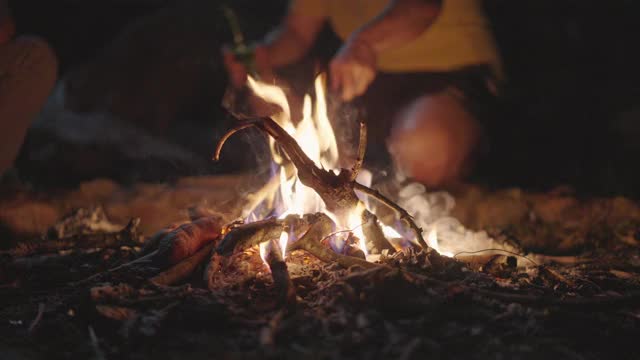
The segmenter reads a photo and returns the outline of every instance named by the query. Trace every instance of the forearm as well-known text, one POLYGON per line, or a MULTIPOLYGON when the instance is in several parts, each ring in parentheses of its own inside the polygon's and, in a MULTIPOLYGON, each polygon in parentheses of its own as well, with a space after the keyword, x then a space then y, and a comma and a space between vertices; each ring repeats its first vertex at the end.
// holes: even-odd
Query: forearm
POLYGON ((321 28, 324 22, 323 18, 310 17, 292 13, 290 13, 280 27, 266 36, 264 41, 267 49, 271 65, 275 67, 279 67, 293 63, 304 57, 313 44, 317 34, 321 28))
POLYGON ((353 39, 365 42, 371 46, 376 53, 404 45, 418 37, 431 26, 439 14, 442 0, 392 0, 382 13, 358 30, 352 36, 353 39))

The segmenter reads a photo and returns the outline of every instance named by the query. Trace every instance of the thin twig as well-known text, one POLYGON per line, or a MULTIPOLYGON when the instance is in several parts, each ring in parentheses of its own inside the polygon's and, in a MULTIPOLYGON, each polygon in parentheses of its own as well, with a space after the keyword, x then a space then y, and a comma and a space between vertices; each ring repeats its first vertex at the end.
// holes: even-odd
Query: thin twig
POLYGON ((88 326, 88 330, 91 343, 93 349, 95 354, 95 359, 98 360, 106 360, 106 356, 105 355, 101 348, 100 348, 98 339, 92 326, 88 326))
POLYGON ((453 255, 453 258, 457 258, 458 255, 467 254, 475 254, 484 252, 495 251, 503 252, 508 254, 522 258, 527 260, 536 266, 539 266, 539 264, 531 259, 525 256, 512 251, 496 248, 487 248, 489 249, 485 249, 474 251, 462 251, 457 253, 453 255))
POLYGON ((429 248, 422 235, 422 230, 414 221, 412 216, 404 209, 391 200, 386 197, 376 190, 363 185, 356 182, 354 182, 354 189, 361 192, 366 194, 376 199, 388 207, 396 211, 400 215, 400 219, 404 221, 408 224, 416 235, 416 239, 420 245, 425 249, 429 248))
POLYGON ((359 138, 358 153, 355 164, 352 169, 351 174, 350 181, 354 182, 356 179, 361 169, 363 164, 366 151, 367 143, 367 128, 365 122, 360 122, 360 129, 359 138))
POLYGON ((469 292, 507 302, 511 302, 528 305, 534 307, 551 307, 590 308, 600 308, 620 306, 636 306, 640 300, 640 292, 632 292, 628 294, 620 296, 587 297, 579 298, 559 298, 540 296, 535 296, 487 290, 483 289, 469 288, 469 292))
POLYGON ((28 333, 31 334, 35 329, 40 322, 43 316, 45 308, 45 304, 43 303, 39 303, 38 307, 38 311, 36 316, 32 322, 31 323, 28 329, 28 333))
POLYGON ((338 234, 345 233, 351 233, 355 231, 357 229, 362 227, 365 223, 362 223, 350 229, 335 231, 327 235, 323 238, 322 238, 321 242, 323 242, 331 237, 332 237, 338 234))
POLYGON ((348 177, 337 175, 332 172, 319 168, 305 153, 295 139, 288 133, 277 123, 269 117, 264 117, 257 119, 244 122, 225 134, 217 146, 215 160, 219 159, 220 151, 226 140, 236 132, 240 130, 251 126, 255 126, 262 131, 272 137, 277 144, 281 147, 296 168, 298 177, 303 184, 315 190, 325 203, 329 211, 339 216, 346 215, 352 209, 356 207, 359 201, 348 181, 348 177))
POLYGON ((223 136, 219 141, 216 148, 213 160, 215 161, 219 161, 220 155, 223 147, 227 140, 236 133, 242 130, 252 127, 256 125, 256 121, 246 121, 233 128, 223 135, 223 136))

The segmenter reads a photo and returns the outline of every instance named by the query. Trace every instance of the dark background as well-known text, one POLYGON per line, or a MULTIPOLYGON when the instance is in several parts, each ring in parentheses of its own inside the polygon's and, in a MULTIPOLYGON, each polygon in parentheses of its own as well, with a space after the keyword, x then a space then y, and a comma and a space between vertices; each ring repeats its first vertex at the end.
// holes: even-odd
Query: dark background
MULTIPOLYGON (((477 180, 492 186, 517 186, 545 190, 565 183, 588 195, 615 194, 640 196, 638 160, 640 156, 640 52, 638 48, 638 6, 631 0, 594 1, 544 0, 490 0, 485 2, 505 64, 508 80, 497 121, 501 130, 492 159, 477 180)), ((59 57, 61 78, 67 79, 69 105, 74 111, 89 112, 104 108, 103 99, 120 93, 123 100, 109 103, 109 110, 120 117, 146 126, 159 133, 177 134, 176 123, 214 124, 215 128, 224 128, 226 119, 218 104, 226 81, 218 56, 220 46, 229 39, 228 29, 218 10, 219 1, 89 0, 10 0, 20 33, 38 35, 47 38, 59 57)), ((257 38, 277 22, 284 10, 286 1, 243 1, 228 1, 238 13, 249 38, 257 38)), ((176 141, 186 143, 197 153, 210 145, 205 141, 183 140, 178 134, 176 141)), ((226 165, 210 171, 238 170, 238 166, 226 165)))

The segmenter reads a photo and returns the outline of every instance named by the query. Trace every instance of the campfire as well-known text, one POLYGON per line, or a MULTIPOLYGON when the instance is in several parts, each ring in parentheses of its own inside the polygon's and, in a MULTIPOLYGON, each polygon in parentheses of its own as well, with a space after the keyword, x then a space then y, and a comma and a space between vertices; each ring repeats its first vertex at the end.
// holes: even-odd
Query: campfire
MULTIPOLYGON (((111 223, 103 209, 80 210, 54 225, 40 241, 26 242, 1 253, 3 286, 0 291, 8 299, 23 297, 23 303, 5 311, 6 324, 18 328, 29 315, 22 332, 54 338, 59 323, 73 322, 77 342, 85 340, 94 354, 126 355, 132 346, 163 332, 173 335, 164 346, 171 347, 183 334, 191 345, 207 328, 200 350, 231 348, 253 354, 321 354, 336 357, 354 353, 360 358, 392 357, 417 358, 425 351, 456 359, 468 341, 480 348, 479 357, 497 353, 524 355, 532 341, 555 355, 566 353, 565 337, 583 336, 598 339, 588 345, 603 354, 616 335, 588 333, 593 328, 624 330, 637 324, 638 282, 638 223, 613 224, 612 231, 626 245, 614 244, 612 248, 629 250, 630 257, 603 247, 599 258, 526 254, 511 239, 521 236, 528 228, 509 228, 498 232, 470 231, 451 215, 455 199, 445 192, 427 192, 423 185, 404 179, 400 173, 391 176, 395 190, 389 191, 371 182, 376 175, 364 168, 367 126, 360 122, 354 159, 340 155, 339 129, 329 120, 323 75, 315 80, 313 92, 304 97, 302 119, 293 119, 284 89, 249 78, 247 87, 262 100, 280 110, 270 116, 244 119, 218 140, 214 159, 224 156, 225 142, 237 133, 253 127, 268 138, 270 154, 270 177, 256 190, 233 201, 243 203, 238 211, 225 203, 214 209, 201 203, 189 208, 189 220, 169 225, 150 236, 142 236, 139 226, 146 220, 133 218, 124 227, 111 223), (603 327, 574 326, 563 311, 582 317, 599 316, 596 309, 608 309, 607 317, 596 319, 603 327), (20 288, 26 285, 45 293, 52 301, 20 288), (552 321, 567 332, 562 335, 545 325, 552 321), (509 349, 512 337, 511 333, 526 339, 509 349), (631 309, 628 314, 617 310, 622 307, 631 309), (89 340, 81 338, 86 330, 89 340), (445 352, 439 344, 449 345, 445 352)), ((530 227, 545 229, 529 208, 520 215, 530 227)), ((593 227, 570 230, 585 237, 597 235, 593 227)), ((611 201, 605 210, 609 211, 622 203, 611 201)), ((178 342, 177 353, 182 357, 185 346, 178 342)), ((640 211, 628 204, 621 212, 640 211)), ((593 209, 606 208, 596 202, 593 209)))
MULTIPOLYGON (((316 99, 313 107, 310 95, 304 97, 303 118, 296 123, 292 120, 284 92, 276 86, 257 82, 249 77, 249 85, 251 89, 269 103, 277 105, 283 111, 270 118, 265 118, 243 122, 226 134, 218 145, 215 156, 217 160, 226 140, 237 131, 250 127, 256 127, 270 137, 269 141, 273 162, 273 177, 269 184, 252 196, 253 202, 242 211, 247 223, 259 218, 263 213, 271 214, 281 221, 289 216, 302 217, 306 214, 321 213, 331 218, 335 234, 323 234, 337 254, 344 253, 349 246, 356 246, 366 255, 380 254, 384 250, 393 253, 400 244, 393 245, 391 241, 403 237, 395 229, 380 222, 369 205, 371 197, 396 211, 413 231, 412 245, 428 248, 421 231, 406 211, 365 184, 357 182, 358 176, 367 170, 362 169, 366 145, 366 125, 360 122, 360 140, 357 158, 351 169, 340 169, 338 149, 335 135, 327 114, 323 75, 315 80, 316 99)), ((289 234, 283 228, 282 247, 297 240, 295 229, 288 227, 289 234)), ((371 178, 365 174, 364 179, 371 178)))
MULTIPOLYGON (((422 232, 408 212, 377 191, 357 181, 360 174, 363 179, 371 178, 362 167, 366 148, 366 125, 361 123, 357 157, 351 169, 341 169, 336 137, 327 113, 324 76, 320 75, 315 80, 315 102, 308 93, 304 98, 302 119, 294 122, 284 91, 277 86, 258 82, 249 77, 248 86, 254 93, 265 101, 278 107, 280 112, 271 117, 243 121, 221 138, 215 152, 215 160, 219 159, 223 147, 227 139, 240 130, 254 127, 269 136, 269 146, 272 157, 272 179, 261 189, 252 195, 249 205, 243 209, 243 221, 229 226, 216 252, 225 255, 253 246, 258 246, 261 258, 270 267, 276 281, 280 279, 285 287, 289 281, 288 275, 276 272, 286 272, 286 266, 278 265, 285 261, 289 252, 302 249, 324 262, 336 262, 345 267, 358 266, 369 268, 373 266, 371 261, 385 255, 390 255, 406 246, 426 250, 430 248, 422 237, 422 232), (401 220, 411 229, 411 234, 394 229, 391 224, 383 224, 370 206, 371 198, 396 212, 401 220)), ((430 240, 437 243, 435 230, 430 240)))

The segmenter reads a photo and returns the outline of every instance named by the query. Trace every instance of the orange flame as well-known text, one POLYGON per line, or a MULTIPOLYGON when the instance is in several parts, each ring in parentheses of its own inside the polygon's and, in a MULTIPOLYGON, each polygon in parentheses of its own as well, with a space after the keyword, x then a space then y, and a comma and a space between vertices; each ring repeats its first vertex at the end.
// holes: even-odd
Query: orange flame
MULTIPOLYGON (((272 118, 294 138, 308 157, 319 167, 329 170, 338 171, 339 156, 336 138, 328 116, 325 92, 326 84, 324 75, 320 75, 314 81, 315 101, 308 94, 304 96, 303 104, 302 119, 296 122, 291 117, 291 111, 284 91, 278 86, 259 82, 249 77, 248 86, 256 94, 268 102, 278 106, 283 110, 272 118)), ((362 229, 362 214, 368 207, 368 203, 361 203, 344 219, 339 218, 327 211, 325 204, 315 191, 300 182, 295 171, 291 174, 287 174, 284 165, 286 161, 276 150, 274 139, 270 139, 270 147, 274 163, 278 168, 279 186, 278 190, 281 206, 278 216, 282 218, 292 214, 303 215, 307 213, 324 212, 332 218, 340 230, 350 230, 359 240, 359 246, 365 254, 368 254, 367 241, 362 229)), ((287 233, 283 232, 280 237, 279 241, 284 257, 288 241, 293 241, 287 233)), ((383 232, 397 238, 403 237, 392 228, 383 225, 383 232)), ((370 173, 363 171, 364 178, 370 181, 370 173)), ((266 245, 260 244, 261 254, 266 251, 266 245)), ((338 243, 344 240, 336 239, 338 243)))

